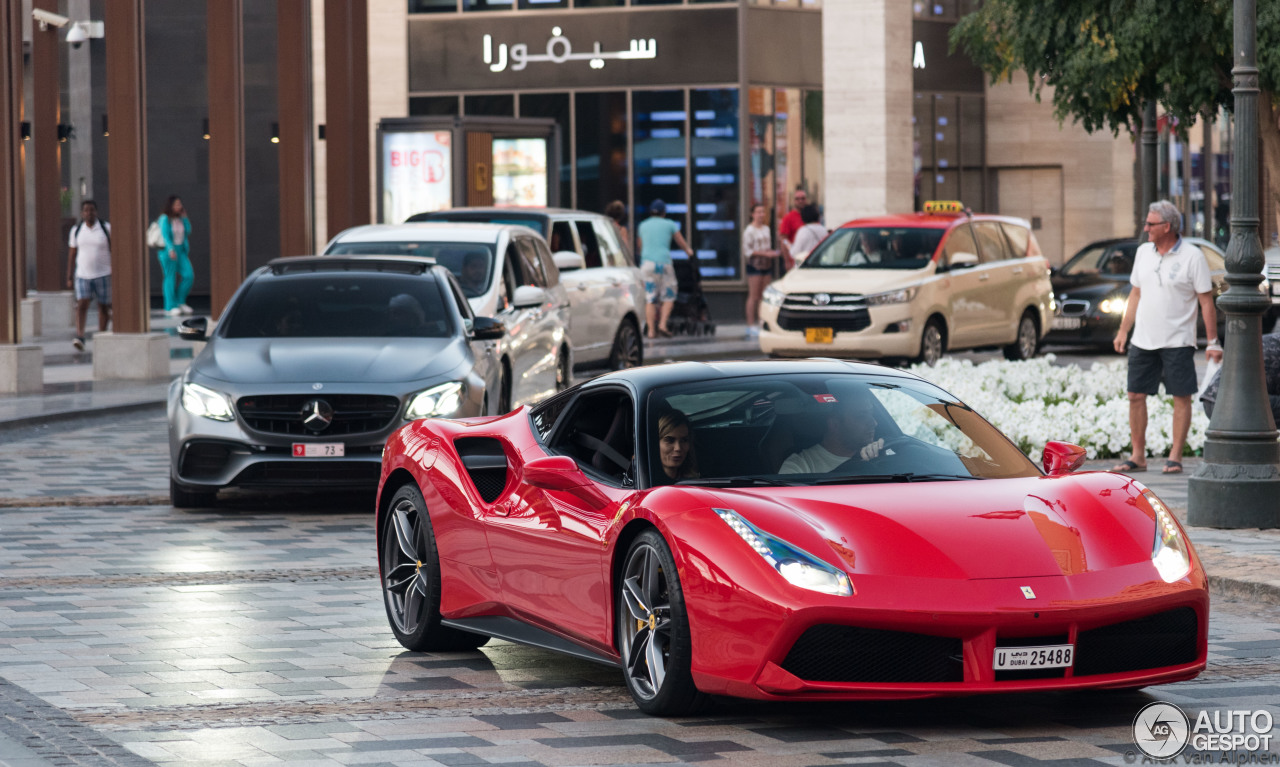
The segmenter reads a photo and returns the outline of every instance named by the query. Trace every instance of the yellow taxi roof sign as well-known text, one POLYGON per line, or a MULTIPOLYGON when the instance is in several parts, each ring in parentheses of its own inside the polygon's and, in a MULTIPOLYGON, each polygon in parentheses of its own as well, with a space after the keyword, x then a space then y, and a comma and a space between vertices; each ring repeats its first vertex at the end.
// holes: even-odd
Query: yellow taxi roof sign
POLYGON ((963 203, 959 201, 937 200, 927 201, 923 204, 923 212, 927 214, 959 214, 965 212, 965 207, 963 203))

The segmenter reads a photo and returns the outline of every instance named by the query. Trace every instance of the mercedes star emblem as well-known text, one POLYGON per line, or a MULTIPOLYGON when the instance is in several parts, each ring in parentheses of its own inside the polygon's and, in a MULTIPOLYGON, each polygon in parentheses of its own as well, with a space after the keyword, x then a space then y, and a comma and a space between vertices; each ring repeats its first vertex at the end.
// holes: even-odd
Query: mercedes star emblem
POLYGON ((301 412, 304 426, 314 432, 320 432, 324 430, 332 423, 334 416, 334 411, 332 407, 327 401, 320 399, 313 399, 306 402, 303 406, 301 412))

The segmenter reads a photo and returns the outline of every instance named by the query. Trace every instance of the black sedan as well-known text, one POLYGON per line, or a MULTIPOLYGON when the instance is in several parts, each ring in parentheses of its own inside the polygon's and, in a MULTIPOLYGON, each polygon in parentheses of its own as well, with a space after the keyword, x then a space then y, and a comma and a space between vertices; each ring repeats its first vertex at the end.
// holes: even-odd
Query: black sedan
MULTIPOLYGON (((1129 281, 1137 249, 1141 243, 1136 239, 1111 239, 1093 242, 1083 248, 1052 274, 1055 311, 1049 333, 1043 341, 1047 344, 1095 345, 1110 348, 1126 308, 1131 286, 1129 281)), ((1211 273, 1215 298, 1226 289, 1224 254, 1216 245, 1202 238, 1188 237, 1186 241, 1199 247, 1206 257, 1211 273)), ((1222 317, 1220 313, 1218 337, 1222 338, 1222 317)), ((1198 333, 1204 334, 1202 322, 1198 333)))

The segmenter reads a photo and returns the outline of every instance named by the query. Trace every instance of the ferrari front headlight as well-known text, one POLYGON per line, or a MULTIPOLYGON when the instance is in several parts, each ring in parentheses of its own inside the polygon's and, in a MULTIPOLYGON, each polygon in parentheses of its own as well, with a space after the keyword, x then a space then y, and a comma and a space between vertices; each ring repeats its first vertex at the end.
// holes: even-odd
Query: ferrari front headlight
POLYGON ((913 286, 908 288, 868 295, 865 298, 869 306, 886 305, 904 303, 909 303, 914 297, 917 291, 917 287, 913 286))
POLYGON ((414 420, 431 417, 447 417, 455 415, 461 406, 464 386, 461 382, 454 381, 433 387, 412 396, 405 413, 405 420, 414 420))
POLYGON ((230 421, 234 419, 232 407, 228 397, 224 394, 198 384, 189 382, 183 384, 181 403, 183 408, 194 415, 220 421, 230 421))
POLYGON ((1189 546, 1172 513, 1154 493, 1148 489, 1143 491, 1143 496, 1154 511, 1156 528, 1152 554, 1152 561, 1162 579, 1169 584, 1181 579, 1187 575, 1191 567, 1189 546))
POLYGON ((758 554, 777 570, 782 577, 795 586, 824 593, 840 596, 853 596, 852 585, 846 573, 794 546, 761 530, 748 522, 733 510, 716 508, 714 512, 758 554))

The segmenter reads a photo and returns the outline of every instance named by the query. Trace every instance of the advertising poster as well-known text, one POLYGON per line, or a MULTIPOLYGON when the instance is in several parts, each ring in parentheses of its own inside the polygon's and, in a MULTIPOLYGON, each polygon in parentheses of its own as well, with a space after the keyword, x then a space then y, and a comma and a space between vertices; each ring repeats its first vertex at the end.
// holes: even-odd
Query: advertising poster
POLYGON ((493 187, 494 205, 498 207, 531 206, 545 207, 547 203, 548 180, 547 171, 547 140, 542 138, 494 138, 492 143, 493 165, 493 187))
POLYGON ((383 186, 382 223, 401 223, 413 214, 446 209, 452 207, 451 144, 451 131, 424 131, 420 132, 385 132, 382 137, 382 172, 383 186))

